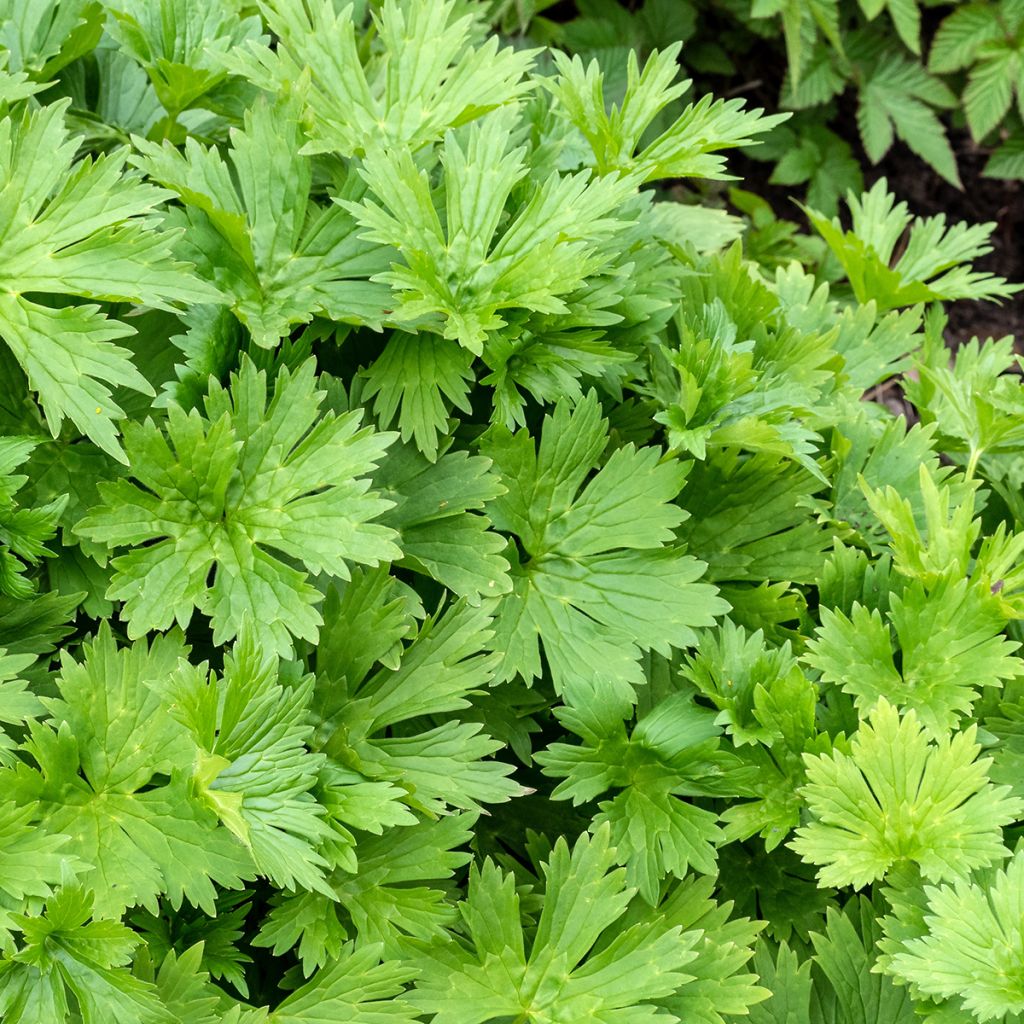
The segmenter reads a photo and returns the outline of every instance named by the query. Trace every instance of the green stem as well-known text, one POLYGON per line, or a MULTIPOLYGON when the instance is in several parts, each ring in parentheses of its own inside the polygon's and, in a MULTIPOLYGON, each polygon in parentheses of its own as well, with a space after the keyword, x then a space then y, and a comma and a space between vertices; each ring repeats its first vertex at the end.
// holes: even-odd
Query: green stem
POLYGON ((966 478, 969 482, 973 478, 980 456, 984 450, 980 448, 976 448, 972 450, 971 455, 966 468, 966 478))

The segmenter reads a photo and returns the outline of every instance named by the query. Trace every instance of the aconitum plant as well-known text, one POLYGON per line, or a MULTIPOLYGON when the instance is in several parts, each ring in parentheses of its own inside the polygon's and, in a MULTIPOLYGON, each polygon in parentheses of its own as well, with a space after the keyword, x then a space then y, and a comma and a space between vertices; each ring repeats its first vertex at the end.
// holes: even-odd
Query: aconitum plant
POLYGON ((768 234, 722 208, 712 183, 727 179, 725 151, 771 138, 785 117, 699 95, 679 76, 678 46, 621 57, 619 76, 569 53, 502 39, 473 0, 260 0, 11 0, 0 4, 0 1012, 4 1024, 726 1024, 905 1024, 1024 1020, 1024 862, 1017 842, 1024 817, 1024 568, 1024 393, 1010 339, 974 341, 951 358, 942 338, 944 302, 1009 297, 1018 287, 973 267, 993 228, 917 218, 881 182, 835 217, 808 209, 809 235, 768 234), (902 393, 906 416, 875 400, 885 388, 902 393))

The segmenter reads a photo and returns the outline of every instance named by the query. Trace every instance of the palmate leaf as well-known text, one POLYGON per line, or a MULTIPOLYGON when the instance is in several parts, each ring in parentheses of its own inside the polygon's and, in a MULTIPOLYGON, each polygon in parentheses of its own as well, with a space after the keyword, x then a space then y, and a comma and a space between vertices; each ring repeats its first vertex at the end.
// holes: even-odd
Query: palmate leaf
POLYGON ((216 301, 216 294, 171 257, 174 234, 158 231, 144 219, 168 194, 124 171, 125 152, 86 159, 71 167, 77 146, 61 122, 68 102, 61 102, 0 120, 0 205, 5 226, 0 235, 0 285, 0 335, 24 370, 55 438, 65 417, 108 453, 125 462, 114 423, 124 412, 112 399, 110 386, 124 386, 152 394, 152 387, 132 363, 127 350, 111 343, 134 333, 128 325, 106 317, 95 304, 46 305, 26 294, 45 294, 139 303, 166 308, 173 301, 216 301))
POLYGON ((306 722, 313 677, 293 687, 284 687, 277 678, 277 658, 265 653, 254 634, 254 626, 248 621, 226 662, 221 680, 207 674, 203 666, 181 665, 161 691, 172 716, 186 727, 199 750, 194 778, 199 796, 250 852, 258 869, 282 889, 313 889, 329 893, 322 871, 329 863, 318 850, 332 834, 324 819, 325 813, 312 794, 325 758, 306 749, 314 727, 306 722))
POLYGON ((582 836, 570 851, 564 839, 558 840, 545 866, 546 884, 544 904, 532 942, 527 946, 514 879, 489 860, 471 870, 468 899, 459 906, 471 944, 436 943, 424 950, 423 971, 409 1000, 435 1024, 479 1024, 506 1016, 527 1022, 597 1020, 652 1019, 651 1003, 669 996, 690 979, 685 967, 697 957, 698 932, 683 936, 680 926, 638 924, 602 939, 626 910, 632 891, 625 887, 623 870, 615 867, 607 826, 592 836, 582 836))
POLYGON ((921 935, 888 944, 893 951, 887 958, 886 970, 924 995, 952 1000, 979 1021, 1014 1020, 1024 1011, 1024 936, 1021 925, 1024 896, 1024 851, 1018 850, 1011 861, 1000 870, 986 874, 982 884, 969 878, 958 879, 950 885, 923 887, 927 902, 921 935))
POLYGON ((479 25, 476 18, 453 0, 385 0, 373 16, 381 47, 365 59, 357 40, 354 7, 327 0, 262 0, 260 7, 278 42, 274 48, 252 43, 225 58, 226 65, 274 95, 297 80, 304 68, 312 75, 309 106, 313 134, 307 152, 360 156, 381 146, 408 146, 413 152, 443 136, 446 130, 472 121, 488 111, 514 102, 535 87, 525 74, 532 66, 536 51, 500 48, 496 35, 475 46, 479 25))
POLYGON ((776 291, 744 269, 741 247, 735 244, 724 256, 701 259, 698 273, 688 275, 679 283, 682 300, 672 322, 674 345, 656 348, 651 361, 651 390, 662 408, 653 417, 668 428, 669 446, 704 460, 709 449, 742 449, 794 460, 824 481, 817 459, 818 435, 813 426, 819 409, 835 386, 835 355, 829 330, 833 315, 827 300, 817 301, 814 311, 793 314, 790 307, 809 298, 794 274, 779 275, 776 291))
POLYGON ((1013 656, 1017 645, 1000 634, 1006 625, 999 603, 987 587, 947 577, 929 591, 916 581, 899 594, 892 596, 887 618, 856 603, 850 616, 824 608, 818 634, 808 642, 807 663, 820 671, 824 681, 841 686, 855 697, 858 709, 865 714, 881 696, 898 707, 913 709, 929 734, 939 738, 969 712, 982 687, 998 687, 1018 674, 1021 661, 1013 656), (896 669, 890 624, 900 656, 896 669))
POLYGON ((882 934, 876 915, 876 906, 864 895, 848 902, 842 913, 834 908, 828 908, 823 930, 813 934, 814 960, 826 982, 818 986, 817 999, 822 1019, 848 1024, 912 1024, 920 1020, 913 1002, 905 988, 879 972, 876 967, 876 945, 882 934))
POLYGON ((381 948, 377 945, 355 950, 346 946, 341 956, 290 995, 272 1011, 266 1019, 266 1024, 332 1024, 337 1021, 344 1021, 348 1024, 416 1024, 415 1011, 406 999, 402 998, 406 984, 415 972, 407 965, 393 961, 381 961, 381 948))
POLYGON ((554 743, 535 757, 547 776, 563 779, 552 793, 552 799, 572 799, 574 804, 586 803, 612 789, 618 792, 601 802, 590 831, 609 825, 617 861, 627 868, 627 880, 650 905, 657 904, 666 873, 682 879, 690 868, 706 874, 715 873, 715 846, 724 837, 713 812, 680 799, 684 796, 734 793, 746 789, 737 760, 718 748, 719 731, 712 712, 694 705, 687 694, 668 696, 641 717, 628 735, 624 719, 633 714, 629 702, 593 701, 587 693, 579 706, 566 706, 555 711, 560 722, 582 738, 583 744, 554 743))
POLYGON ((36 803, 37 827, 45 833, 70 837, 62 851, 84 863, 80 881, 90 891, 97 916, 117 917, 125 907, 140 903, 155 913, 159 894, 176 906, 184 899, 214 913, 214 883, 238 889, 243 878, 252 876, 251 862, 243 847, 216 825, 216 818, 192 798, 185 775, 190 774, 196 751, 185 731, 163 712, 155 687, 172 672, 186 651, 178 638, 164 638, 119 650, 106 626, 95 640, 85 645, 81 663, 64 654, 57 684, 58 697, 43 700, 52 715, 48 724, 32 723, 16 769, 3 771, 5 788, 21 804, 36 803))
POLYGON ((19 678, 21 672, 33 665, 36 659, 34 654, 9 654, 4 648, 0 648, 0 765, 10 766, 15 762, 12 753, 16 746, 16 741, 4 727, 12 726, 19 731, 30 721, 42 716, 45 709, 39 698, 25 679, 19 678))
POLYGON ((373 148, 367 152, 361 172, 371 192, 361 203, 346 201, 342 204, 366 228, 362 238, 396 248, 403 261, 375 278, 392 286, 398 300, 393 317, 400 321, 419 321, 480 356, 488 333, 506 326, 506 309, 563 315, 570 312, 566 302, 612 255, 598 251, 598 244, 626 226, 614 213, 636 192, 637 180, 615 176, 593 180, 586 171, 563 176, 555 173, 530 188, 511 219, 502 217, 514 187, 528 177, 527 147, 513 146, 516 112, 501 109, 469 127, 466 134, 447 133, 442 151, 444 204, 439 209, 428 173, 419 167, 409 147, 373 148))
POLYGON ((117 921, 91 920, 92 906, 88 891, 79 886, 66 886, 48 900, 43 915, 23 916, 16 921, 25 941, 13 959, 4 962, 0 968, 0 1014, 13 1024, 65 1024, 76 1019, 89 1024, 118 1019, 138 1024, 174 1024, 175 1019, 161 1001, 154 986, 134 976, 129 969, 130 958, 140 939, 127 927, 117 921))
POLYGON ((425 942, 449 939, 458 919, 455 906, 446 890, 450 878, 472 858, 470 853, 461 849, 471 840, 475 814, 461 813, 433 821, 426 819, 375 837, 363 837, 358 846, 358 870, 333 872, 329 898, 320 893, 282 894, 276 897, 254 944, 281 955, 294 947, 306 975, 335 959, 348 939, 359 948, 380 943, 387 952, 404 959, 410 954, 409 937, 425 942))
POLYGON ((937 358, 920 361, 917 380, 907 379, 907 395, 926 423, 934 423, 944 450, 967 453, 967 468, 972 474, 980 458, 989 452, 1012 453, 1024 450, 1024 387, 1014 370, 1019 365, 1011 337, 981 342, 976 338, 959 348, 953 363, 937 358))
POLYGON ((623 102, 606 110, 602 72, 596 60, 585 67, 579 56, 571 57, 557 50, 552 53, 559 76, 542 80, 558 101, 569 122, 583 134, 593 153, 594 169, 598 175, 617 173, 636 176, 642 181, 681 177, 723 178, 724 159, 718 151, 753 143, 755 136, 764 133, 788 118, 788 114, 765 116, 760 109, 744 110, 742 100, 715 101, 708 95, 691 104, 657 137, 641 149, 641 140, 660 112, 688 91, 690 81, 676 82, 681 44, 674 43, 661 52, 653 51, 641 72, 635 51, 629 50, 623 102))
POLYGON ((379 520, 398 533, 403 554, 398 564, 439 581, 457 596, 479 601, 481 597, 498 597, 511 591, 508 562, 502 555, 507 542, 491 529, 483 508, 506 490, 485 458, 456 451, 444 453, 433 464, 415 452, 410 446, 392 448, 373 481, 384 497, 395 504, 379 520))
POLYGON ((691 470, 679 501, 689 515, 678 532, 690 552, 707 563, 706 577, 713 582, 782 580, 797 582, 813 581, 820 571, 831 538, 807 513, 821 484, 801 466, 766 453, 743 459, 734 451, 716 452, 691 470))
POLYGON ((132 57, 120 49, 102 48, 93 51, 90 57, 95 63, 95 94, 87 87, 91 84, 84 72, 85 62, 76 62, 61 75, 59 89, 73 100, 66 116, 68 127, 76 134, 83 149, 101 151, 113 145, 128 144, 133 134, 147 137, 164 115, 164 110, 145 72, 132 57))
POLYGON ((145 70, 171 124, 182 111, 211 102, 210 95, 228 76, 219 57, 250 42, 264 41, 258 16, 239 17, 238 7, 228 0, 103 0, 112 17, 108 21, 108 30, 121 46, 123 52, 134 58, 145 70))
POLYGON ((373 410, 384 427, 390 427, 396 419, 404 442, 413 440, 419 451, 431 462, 436 461, 441 440, 447 432, 452 411, 471 412, 468 396, 474 378, 472 353, 440 337, 423 334, 419 335, 396 331, 392 334, 381 355, 363 373, 367 382, 362 393, 367 400, 374 399, 373 410))
POLYGON ((810 973, 812 964, 809 960, 801 961, 785 942, 781 942, 776 952, 763 940, 758 943, 753 962, 753 967, 761 983, 771 994, 770 999, 750 1008, 749 1024, 811 1024, 810 1003, 812 982, 810 973))
MULTIPOLYGON (((21 804, 12 801, 0 802, 0 899, 6 908, 27 909, 28 901, 50 897, 59 885, 88 866, 67 852, 70 836, 41 830, 34 822, 38 819, 39 807, 35 803, 21 804)), ((7 921, 0 919, 0 945, 8 946, 10 939, 7 921)))
POLYGON ((492 430, 483 447, 509 492, 489 503, 486 509, 496 528, 517 537, 526 557, 512 569, 512 593, 502 598, 497 610, 495 646, 501 653, 498 678, 520 676, 529 683, 540 675, 540 643, 559 693, 571 682, 612 690, 633 700, 633 687, 642 682, 640 652, 652 650, 664 654, 695 641, 694 629, 709 625, 728 608, 710 584, 698 582, 706 566, 677 547, 673 531, 686 515, 673 501, 687 473, 679 462, 662 460, 659 449, 628 446, 615 450, 598 472, 584 484, 608 444, 607 429, 593 391, 573 410, 563 401, 544 422, 539 448, 527 431, 492 430))
POLYGON ((659 1000, 659 1006, 683 1021, 699 1024, 722 1024, 736 1017, 744 1017, 769 995, 748 967, 757 935, 765 925, 762 921, 734 915, 734 902, 715 894, 715 883, 712 877, 690 877, 675 885, 659 906, 648 906, 634 900, 627 915, 619 920, 618 934, 637 924, 654 931, 668 927, 682 929, 682 941, 687 944, 696 940, 692 947, 698 955, 684 966, 688 981, 672 994, 659 1000))
POLYGON ((809 219, 841 263, 857 299, 864 304, 872 300, 881 311, 937 300, 1007 298, 1022 287, 995 275, 970 269, 970 261, 992 250, 989 240, 996 225, 958 223, 947 226, 945 215, 912 219, 905 202, 898 203, 883 178, 861 197, 847 196, 853 228, 845 232, 838 218, 828 218, 808 209, 809 219), (899 257, 894 259, 895 249, 909 227, 906 243, 899 257))
POLYGON ((38 443, 34 438, 3 436, 0 440, 0 593, 13 598, 27 598, 35 592, 35 584, 26 574, 28 567, 38 563, 42 556, 54 554, 46 545, 54 536, 60 516, 68 502, 68 495, 64 494, 38 507, 21 507, 14 497, 28 480, 27 475, 13 472, 26 462, 38 443))
POLYGON ((216 644, 235 636, 245 615, 261 623, 269 647, 287 655, 293 636, 315 642, 322 619, 316 609, 322 595, 308 582, 307 575, 274 553, 279 552, 313 572, 347 579, 350 562, 374 564, 401 556, 391 529, 372 523, 390 504, 368 491, 367 477, 394 436, 359 427, 360 413, 318 415, 325 394, 316 388, 313 362, 308 360, 294 374, 282 368, 270 397, 266 374, 247 359, 228 390, 215 385, 206 400, 206 418, 171 405, 167 429, 171 444, 152 420, 132 425, 126 437, 136 484, 126 479, 101 485, 102 503, 75 527, 77 533, 112 549, 156 541, 113 559, 115 573, 106 596, 125 601, 123 610, 132 638, 177 622, 186 626, 196 608, 211 616, 216 644), (213 566, 217 568, 211 585, 206 578, 213 566))
POLYGON ((850 752, 806 756, 808 784, 801 790, 811 814, 811 822, 799 828, 790 845, 806 862, 819 865, 818 877, 821 885, 862 885, 879 880, 904 861, 916 862, 925 878, 934 881, 952 878, 970 869, 999 861, 1004 854, 1001 826, 1017 819, 1024 810, 1024 801, 1009 796, 1010 786, 992 786, 985 774, 991 759, 977 760, 976 724, 954 735, 945 734, 935 743, 930 742, 912 709, 902 715, 883 698, 852 739, 850 752))
MULTIPOLYGON (((315 705, 318 720, 318 746, 333 759, 369 780, 390 782, 402 791, 401 799, 417 811, 434 816, 454 809, 479 810, 482 804, 505 802, 523 791, 511 778, 512 766, 488 758, 503 745, 491 737, 478 722, 456 719, 451 713, 468 707, 468 696, 491 685, 499 658, 490 650, 493 622, 487 609, 459 602, 438 615, 426 618, 407 646, 398 648, 392 665, 370 673, 373 660, 359 658, 340 688, 327 656, 315 705), (426 716, 435 716, 433 727, 423 722, 426 716)), ((393 642, 389 636, 375 656, 390 655, 393 642)), ((360 582, 372 596, 375 581, 364 577, 360 582)), ((409 627, 403 626, 392 635, 399 639, 409 627)))
POLYGON ((295 325, 306 323, 315 315, 379 328, 384 310, 390 303, 388 287, 368 281, 369 276, 387 269, 389 259, 379 246, 360 239, 357 222, 337 204, 322 207, 311 200, 312 161, 300 153, 304 137, 300 115, 304 90, 299 84, 272 104, 264 100, 246 110, 244 128, 232 130, 227 162, 216 148, 205 148, 190 138, 183 154, 166 141, 162 146, 136 138, 139 156, 133 159, 151 178, 177 193, 185 207, 169 214, 166 221, 183 229, 178 249, 220 293, 260 347, 276 347, 295 325))
POLYGON ((100 39, 103 28, 103 11, 99 0, 1 0, 0 5, 0 47, 7 51, 11 71, 29 73, 35 80, 45 82, 49 77, 77 58, 92 51, 100 39))
POLYGON ((138 908, 129 912, 127 919, 136 931, 142 935, 154 963, 160 963, 174 951, 184 951, 199 944, 201 966, 215 978, 229 982, 242 995, 248 997, 250 991, 244 971, 252 959, 242 946, 245 920, 252 908, 251 892, 247 890, 219 893, 216 903, 216 917, 211 917, 201 910, 185 906, 175 910, 165 906, 160 916, 138 908))

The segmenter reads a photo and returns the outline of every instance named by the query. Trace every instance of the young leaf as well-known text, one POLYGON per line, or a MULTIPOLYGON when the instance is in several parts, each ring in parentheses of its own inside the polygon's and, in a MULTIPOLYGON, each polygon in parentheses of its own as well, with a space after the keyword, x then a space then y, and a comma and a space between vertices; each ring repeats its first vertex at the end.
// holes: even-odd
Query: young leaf
POLYGON ((156 913, 156 896, 165 894, 176 907, 184 898, 213 914, 214 883, 236 889, 252 872, 246 851, 224 830, 217 829, 214 816, 194 800, 185 779, 196 753, 185 731, 163 712, 155 689, 174 669, 186 650, 176 638, 161 638, 120 650, 105 626, 95 640, 85 645, 81 663, 64 654, 57 686, 60 697, 43 700, 51 715, 49 724, 32 723, 16 769, 4 770, 5 786, 19 804, 37 803, 38 828, 45 833, 71 837, 63 851, 84 863, 82 878, 98 916, 116 917, 125 907, 140 903, 156 913))
POLYGON ((147 1024, 173 1024, 174 1018, 163 1005, 154 987, 131 974, 128 964, 139 939, 130 929, 116 921, 92 920, 92 904, 86 889, 68 885, 48 900, 43 913, 17 919, 25 943, 12 960, 5 961, 0 968, 0 1014, 12 1024, 33 1024, 43 1021, 65 1024, 79 1017, 84 1024, 95 1024, 116 1019, 147 1024))
POLYGON ((250 852, 257 869, 282 889, 313 889, 329 893, 322 870, 328 863, 318 849, 332 835, 312 791, 325 758, 306 749, 313 729, 306 721, 313 678, 309 676, 298 686, 284 687, 277 678, 277 657, 266 654, 254 635, 254 626, 247 622, 226 662, 221 679, 207 678, 203 667, 182 666, 161 690, 171 716, 186 727, 198 749, 194 779, 198 795, 250 852))
POLYGON ((709 95, 687 106, 672 124, 644 147, 640 143, 658 115, 689 89, 690 81, 676 82, 681 44, 677 43, 660 52, 653 51, 640 72, 635 50, 628 51, 625 93, 621 103, 606 110, 602 73, 596 60, 585 67, 578 55, 571 58, 557 49, 552 55, 559 73, 557 78, 541 80, 556 98, 569 121, 583 134, 592 150, 595 173, 602 176, 614 173, 637 176, 641 181, 681 177, 724 178, 724 158, 714 154, 725 149, 752 144, 756 135, 765 133, 788 118, 789 114, 763 115, 762 109, 744 110, 743 100, 714 101, 709 95))
POLYGON ((126 601, 122 612, 133 638, 177 622, 187 626, 196 607, 212 618, 215 644, 235 637, 246 614, 262 624, 272 648, 287 655, 293 636, 315 642, 321 618, 315 607, 322 597, 301 571, 272 551, 301 563, 309 573, 348 578, 350 561, 371 565, 400 556, 392 530, 371 522, 390 506, 367 489, 366 479, 394 436, 359 428, 360 413, 319 416, 324 393, 316 388, 313 362, 308 360, 294 373, 281 369, 268 405, 267 375, 247 359, 228 390, 214 384, 206 401, 206 417, 171 406, 167 427, 169 441, 151 420, 132 426, 126 437, 135 483, 125 480, 101 484, 102 503, 75 527, 77 533, 112 549, 135 544, 134 550, 113 559, 115 572, 107 597, 126 601))
POLYGON ((224 64, 274 95, 295 81, 304 68, 312 74, 309 104, 313 135, 306 152, 361 156, 381 146, 408 146, 413 152, 442 137, 447 130, 469 122, 498 107, 512 103, 534 88, 533 80, 523 77, 533 64, 535 50, 500 48, 496 35, 475 46, 478 25, 474 16, 452 0, 384 0, 373 19, 382 47, 365 60, 356 37, 356 15, 352 3, 341 7, 332 0, 262 0, 260 7, 278 41, 274 49, 253 42, 226 57, 224 64))
POLYGON ((968 878, 957 879, 950 885, 924 887, 927 905, 923 920, 925 934, 904 941, 888 961, 888 971, 926 995, 951 999, 979 1021, 1010 1020, 1024 1010, 1024 937, 1021 933, 1021 903, 1024 898, 1024 852, 1020 851, 983 886, 968 878))
POLYGON ((995 224, 969 225, 960 222, 947 227, 945 215, 912 219, 904 202, 897 202, 882 178, 863 197, 847 196, 853 228, 845 232, 838 218, 829 219, 809 209, 808 217, 840 262, 857 299, 864 304, 873 300, 881 311, 937 300, 1006 298, 1023 288, 1000 277, 971 269, 968 262, 992 250, 988 242, 995 224), (893 259, 895 249, 909 226, 906 242, 898 259, 893 259))
POLYGON ((263 41, 260 18, 254 16, 240 17, 237 6, 229 0, 104 0, 112 16, 107 23, 109 31, 125 52, 135 58, 147 73, 161 104, 167 112, 169 126, 173 125, 178 115, 192 107, 216 103, 213 93, 227 76, 220 59, 226 54, 251 42, 263 41))
POLYGON ((514 112, 499 111, 470 126, 465 134, 447 133, 441 155, 443 166, 443 204, 436 201, 428 173, 419 167, 409 147, 368 150, 361 172, 371 192, 361 203, 343 201, 345 207, 366 229, 362 238, 396 248, 404 261, 374 279, 391 285, 399 301, 393 315, 398 322, 420 322, 479 356, 489 333, 506 326, 506 309, 553 314, 569 313, 566 300, 608 259, 597 252, 598 244, 625 226, 614 213, 636 191, 637 181, 617 176, 592 180, 586 171, 564 176, 554 173, 538 184, 530 183, 527 196, 510 219, 502 216, 514 188, 528 176, 527 147, 513 146, 514 112))
POLYGON ((693 704, 688 695, 676 694, 665 699, 641 717, 628 736, 623 718, 633 713, 630 704, 597 708, 569 706, 557 710, 559 721, 583 739, 582 746, 556 742, 535 757, 547 776, 563 779, 552 793, 553 800, 572 798, 574 804, 588 802, 610 789, 618 790, 614 797, 602 801, 590 827, 593 832, 608 823, 618 862, 625 865, 627 882, 652 906, 658 903, 665 874, 683 878, 690 867, 705 874, 715 873, 715 846, 723 837, 713 812, 678 798, 686 795, 729 794, 745 788, 736 770, 740 763, 718 748, 718 729, 713 723, 712 713, 693 704))
POLYGON ((582 836, 570 851, 563 838, 558 840, 547 862, 544 906, 531 943, 526 940, 513 875, 505 874, 490 859, 471 871, 468 899, 460 905, 470 945, 436 944, 425 951, 423 969, 410 1001, 435 1024, 479 1024, 506 1016, 534 1024, 547 1020, 626 1019, 625 1013, 651 1018, 651 1003, 671 995, 689 979, 684 967, 696 958, 696 935, 682 936, 680 927, 650 927, 640 923, 603 942, 601 937, 625 911, 632 893, 624 884, 624 870, 616 868, 606 826, 592 836, 582 836))
POLYGON ((179 194, 185 210, 172 212, 166 221, 183 229, 178 249, 226 300, 259 347, 275 348, 296 324, 308 323, 315 314, 350 323, 380 327, 384 309, 390 305, 388 289, 367 279, 387 269, 388 261, 380 247, 360 240, 356 221, 337 204, 322 207, 311 199, 312 173, 311 160, 299 153, 304 139, 301 120, 302 92, 301 84, 273 104, 263 101, 246 110, 244 128, 232 130, 227 164, 216 147, 207 149, 191 139, 182 154, 166 140, 162 146, 136 138, 139 155, 134 161, 152 178, 179 194))
POLYGON ((1024 801, 1009 796, 1010 786, 992 786, 985 774, 991 759, 977 760, 976 725, 931 743, 912 709, 902 715, 882 697, 867 721, 853 737, 850 753, 806 754, 808 784, 802 790, 812 817, 810 823, 799 828, 790 845, 805 861, 819 866, 818 877, 822 885, 862 885, 879 880, 904 861, 916 862, 925 878, 938 881, 999 860, 1004 854, 1001 826, 1017 819, 1024 810, 1024 801))

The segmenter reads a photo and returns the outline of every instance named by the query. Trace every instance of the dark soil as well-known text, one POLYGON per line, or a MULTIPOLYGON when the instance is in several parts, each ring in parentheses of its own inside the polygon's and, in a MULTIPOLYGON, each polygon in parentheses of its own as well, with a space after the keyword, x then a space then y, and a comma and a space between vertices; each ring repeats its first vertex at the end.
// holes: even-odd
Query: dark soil
MULTIPOLYGON (((991 252, 974 263, 975 268, 999 275, 1012 282, 1024 282, 1024 182, 1000 180, 981 176, 991 149, 979 147, 964 129, 951 129, 949 134, 964 187, 962 191, 949 184, 900 142, 896 142, 880 163, 873 166, 864 152, 857 133, 855 104, 849 91, 839 101, 839 112, 828 125, 850 144, 861 165, 867 188, 884 176, 897 198, 907 202, 911 213, 918 216, 946 215, 947 222, 996 223, 991 252)), ((1024 352, 1024 291, 1003 303, 960 301, 946 306, 949 319, 947 338, 954 348, 973 338, 1016 336, 1019 351, 1024 352)), ((784 65, 768 46, 744 56, 745 81, 737 81, 731 88, 721 80, 709 79, 705 85, 717 95, 743 95, 750 104, 775 113, 784 65)), ((803 199, 796 189, 767 184, 773 164, 752 159, 741 151, 730 154, 729 171, 743 178, 743 187, 765 197, 779 216, 804 221, 792 199, 803 199)))
MULTIPOLYGON (((946 182, 901 145, 895 146, 878 167, 866 171, 866 183, 871 184, 884 174, 888 179, 890 188, 918 215, 928 216, 944 213, 948 222, 995 223, 997 227, 991 239, 992 252, 976 261, 975 267, 1017 282, 1024 281, 1024 183, 982 177, 981 172, 988 157, 964 134, 952 139, 964 187, 962 192, 946 182)), ((951 346, 957 346, 973 338, 1016 336, 1019 351, 1024 351, 1024 292, 998 304, 991 302, 961 301, 949 304, 947 336, 951 346)))
MULTIPOLYGON (((960 190, 946 182, 899 141, 879 164, 872 166, 861 146, 857 132, 855 105, 849 91, 839 100, 839 112, 829 126, 846 139, 859 159, 868 188, 884 175, 890 188, 918 217, 945 214, 948 222, 995 223, 997 227, 991 239, 992 251, 975 262, 974 266, 1014 282, 1024 282, 1024 183, 982 177, 989 151, 979 148, 964 129, 949 131, 964 188, 960 190)), ((731 12, 710 4, 700 12, 702 36, 719 39, 726 48, 738 47, 746 51, 732 53, 742 71, 733 78, 696 76, 696 95, 708 91, 719 97, 742 96, 752 105, 776 112, 786 63, 780 48, 738 29, 731 12)), ((1024 292, 1002 303, 961 301, 947 305, 949 345, 954 349, 972 338, 1015 336, 1019 351, 1024 353, 1024 292)), ((737 184, 768 199, 778 216, 805 223, 793 200, 803 198, 802 191, 768 184, 772 164, 752 159, 741 150, 729 153, 728 169, 743 180, 737 184)), ((575 2, 561 0, 544 15, 558 21, 568 20, 578 13, 575 2)), ((942 13, 925 8, 921 33, 926 45, 941 20, 942 13)), ((618 0, 631 10, 642 6, 642 0, 618 0)))
MULTIPOLYGON (((904 146, 898 142, 880 163, 873 167, 861 153, 866 188, 884 176, 896 197, 907 202, 911 212, 919 216, 945 215, 948 222, 995 223, 997 227, 991 239, 992 252, 974 262, 975 267, 1017 282, 1024 281, 1024 182, 984 178, 981 173, 989 154, 979 149, 966 133, 951 133, 964 187, 962 191, 947 183, 904 146)), ((973 338, 1016 336, 1019 351, 1024 352, 1024 292, 1002 302, 957 301, 946 306, 949 319, 947 338, 954 348, 973 338)), ((743 177, 743 187, 765 197, 779 216, 802 220, 791 200, 796 197, 792 189, 767 184, 772 165, 738 154, 730 159, 730 170, 743 177)), ((857 139, 847 138, 858 152, 857 139)), ((833 130, 841 130, 841 125, 833 124, 833 130)))

